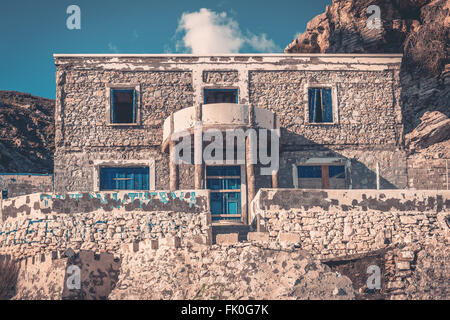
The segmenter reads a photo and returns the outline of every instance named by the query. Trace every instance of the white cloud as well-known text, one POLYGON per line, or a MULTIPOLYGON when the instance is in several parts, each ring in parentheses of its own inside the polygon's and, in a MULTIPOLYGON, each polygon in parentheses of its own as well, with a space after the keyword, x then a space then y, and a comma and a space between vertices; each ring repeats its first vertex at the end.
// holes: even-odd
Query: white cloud
POLYGON ((278 51, 279 49, 271 39, 267 39, 267 38, 266 34, 261 34, 260 36, 254 35, 253 35, 246 40, 252 48, 256 49, 257 51, 264 52, 271 52, 278 51))
POLYGON ((266 34, 256 35, 248 31, 245 34, 241 31, 237 22, 228 16, 226 12, 217 13, 206 8, 202 8, 197 12, 183 13, 178 23, 177 33, 184 33, 183 38, 176 43, 176 51, 187 51, 196 54, 231 53, 237 53, 242 48, 247 45, 254 50, 261 52, 272 52, 281 50, 271 39, 267 39, 266 34))

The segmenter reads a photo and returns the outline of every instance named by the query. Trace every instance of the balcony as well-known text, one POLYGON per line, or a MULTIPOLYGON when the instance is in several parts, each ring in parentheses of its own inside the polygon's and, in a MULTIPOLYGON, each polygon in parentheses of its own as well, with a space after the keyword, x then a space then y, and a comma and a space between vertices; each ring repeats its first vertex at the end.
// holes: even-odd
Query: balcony
POLYGON ((276 118, 274 113, 266 109, 254 107, 242 104, 226 103, 218 103, 216 104, 208 104, 191 107, 180 110, 174 113, 165 120, 163 128, 163 151, 168 144, 168 140, 172 134, 184 131, 193 131, 196 121, 200 121, 204 131, 210 128, 221 130, 243 128, 256 128, 275 129, 279 127, 276 122, 276 118))

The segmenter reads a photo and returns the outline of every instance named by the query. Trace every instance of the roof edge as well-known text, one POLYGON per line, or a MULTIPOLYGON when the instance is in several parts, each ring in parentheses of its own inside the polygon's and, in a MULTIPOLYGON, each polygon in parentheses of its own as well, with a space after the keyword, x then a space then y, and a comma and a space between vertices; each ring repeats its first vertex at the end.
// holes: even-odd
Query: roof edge
POLYGON ((256 57, 254 56, 261 57, 394 57, 399 58, 403 57, 403 53, 266 53, 249 53, 205 54, 198 55, 196 54, 67 54, 53 53, 53 58, 90 57, 129 57, 138 57, 142 58, 147 57, 213 57, 256 57))

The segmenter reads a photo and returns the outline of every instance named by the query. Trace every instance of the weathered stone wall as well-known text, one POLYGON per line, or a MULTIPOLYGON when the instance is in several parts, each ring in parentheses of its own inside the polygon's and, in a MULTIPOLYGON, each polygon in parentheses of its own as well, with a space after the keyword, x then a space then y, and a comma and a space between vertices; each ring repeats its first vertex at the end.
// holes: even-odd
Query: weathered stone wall
POLYGON ((239 80, 239 75, 238 71, 225 71, 221 70, 223 71, 204 71, 203 74, 203 82, 209 84, 214 84, 218 85, 221 84, 227 84, 231 85, 236 84, 239 80))
POLYGON ((171 72, 156 72, 97 70, 85 70, 82 65, 60 67, 57 76, 56 136, 55 169, 55 192, 80 191, 93 191, 93 183, 92 169, 94 160, 155 160, 157 173, 155 189, 168 189, 168 168, 167 155, 161 153, 159 146, 162 140, 162 123, 171 113, 184 107, 192 106, 192 73, 187 71, 171 72), (108 115, 109 102, 107 84, 139 84, 138 110, 140 122, 138 126, 113 126, 109 124, 108 115))
POLYGON ((292 145, 382 145, 386 146, 399 145, 402 133, 401 128, 401 111, 398 99, 400 91, 398 80, 398 71, 368 72, 343 71, 333 72, 319 70, 317 71, 288 71, 282 72, 276 71, 251 71, 249 77, 250 103, 257 107, 266 108, 274 112, 280 121, 281 127, 285 129, 282 133, 283 137, 283 144, 292 145), (331 86, 336 86, 337 96, 337 106, 339 121, 335 124, 309 124, 307 118, 308 99, 306 88, 315 84, 327 84, 331 86))
MULTIPOLYGON (((387 188, 402 188, 406 186, 402 160, 403 133, 399 100, 400 89, 398 76, 401 59, 400 55, 351 55, 247 55, 202 57, 198 56, 165 56, 147 55, 125 56, 77 55, 73 56, 57 55, 54 60, 57 67, 56 123, 55 192, 94 191, 93 162, 97 160, 155 160, 156 178, 155 189, 168 189, 168 154, 161 152, 163 121, 174 111, 203 103, 203 88, 208 87, 237 87, 239 92, 239 103, 252 105, 274 111, 282 129, 282 151, 302 151, 308 145, 313 152, 338 145, 344 150, 336 152, 363 159, 361 164, 367 167, 370 175, 375 159, 382 162, 387 188), (110 126, 107 121, 108 95, 108 84, 137 84, 139 88, 139 113, 140 123, 136 126, 110 126), (331 86, 336 93, 338 122, 330 125, 313 125, 307 123, 307 85, 323 84, 331 86), (389 168, 390 161, 399 164, 394 168, 389 168), (365 151, 371 148, 377 149, 371 153, 365 151)), ((373 179, 359 175, 363 169, 356 168, 354 178, 354 188, 373 188, 373 179)), ((180 167, 180 188, 192 188, 192 167, 180 167)), ((265 179, 257 181, 258 187, 270 187, 265 179)), ((288 163, 286 167, 281 170, 291 170, 288 163)))
POLYGON ((175 250, 165 249, 153 250, 149 248, 141 248, 134 254, 126 255, 122 262, 122 271, 119 276, 119 282, 110 295, 110 299, 246 299, 337 299, 354 299, 354 292, 351 282, 347 277, 331 272, 329 268, 307 253, 299 250, 268 246, 253 242, 228 245, 207 247, 195 245, 175 250))
POLYGON ((19 259, 40 254, 48 254, 72 248, 74 250, 90 250, 96 252, 104 251, 118 253, 124 245, 146 240, 177 241, 183 243, 189 239, 209 244, 211 237, 208 191, 178 191, 173 193, 161 191, 148 193, 124 193, 78 194, 50 195, 40 194, 19 197, 3 201, 2 212, 3 220, 0 230, 0 254, 9 255, 19 259))
POLYGON ((429 159, 417 156, 412 156, 407 159, 408 173, 408 188, 413 189, 443 190, 450 190, 450 173, 449 169, 450 163, 450 159, 429 159))
POLYGON ((450 191, 401 191, 391 190, 387 191, 363 190, 324 190, 320 191, 296 189, 261 189, 252 203, 252 220, 255 226, 258 214, 260 218, 260 229, 268 231, 271 241, 297 243, 304 249, 318 256, 325 258, 363 253, 383 248, 390 244, 407 244, 431 239, 439 234, 445 234, 447 242, 450 238, 449 229, 446 220, 450 214, 450 191))
POLYGON ((5 174, 1 173, 0 176, 0 190, 7 190, 7 197, 13 197, 40 192, 53 192, 53 175, 49 174, 5 174))

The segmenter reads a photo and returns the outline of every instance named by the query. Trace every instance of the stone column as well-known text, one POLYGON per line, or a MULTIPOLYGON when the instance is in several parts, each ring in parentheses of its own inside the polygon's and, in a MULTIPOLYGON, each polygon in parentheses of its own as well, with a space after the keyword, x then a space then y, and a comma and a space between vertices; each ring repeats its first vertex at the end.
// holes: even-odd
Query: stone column
MULTIPOLYGON (((279 169, 277 168, 276 170, 272 171, 272 188, 278 188, 278 173, 279 169)), ((276 129, 276 134, 278 135, 278 139, 281 139, 281 132, 279 128, 278 127, 277 121, 277 117, 275 113, 273 115, 273 129, 276 129)), ((271 152, 280 152, 280 150, 271 150, 271 152)), ((280 144, 279 142, 278 147, 280 144)), ((271 133, 274 134, 274 132, 271 133)))
POLYGON ((278 188, 278 170, 274 171, 272 171, 272 188, 278 188))
MULTIPOLYGON (((247 208, 250 208, 251 202, 255 196, 256 185, 255 178, 255 172, 254 165, 251 161, 251 154, 256 151, 255 148, 257 148, 255 139, 254 135, 249 134, 246 139, 246 163, 247 185, 248 198, 247 201, 247 208)), ((243 214, 243 222, 248 225, 248 212, 243 214)))
POLYGON ((204 170, 202 154, 203 150, 202 129, 202 120, 201 122, 202 117, 201 112, 202 114, 202 104, 198 105, 200 106, 196 106, 196 122, 194 128, 194 189, 202 189, 203 172, 204 170))
POLYGON ((170 183, 169 187, 170 191, 173 191, 178 189, 178 166, 175 162, 174 160, 175 154, 174 155, 175 149, 175 143, 176 142, 172 141, 172 137, 174 130, 174 125, 173 112, 170 117, 170 135, 169 140, 170 138, 169 145, 169 177, 170 183))

